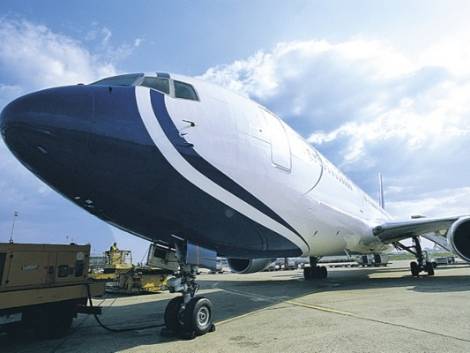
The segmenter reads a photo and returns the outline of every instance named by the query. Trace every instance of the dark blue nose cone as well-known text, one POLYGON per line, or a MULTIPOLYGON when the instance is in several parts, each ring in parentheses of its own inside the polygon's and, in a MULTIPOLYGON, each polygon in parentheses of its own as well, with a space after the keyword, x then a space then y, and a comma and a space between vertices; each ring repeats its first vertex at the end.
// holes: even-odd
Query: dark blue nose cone
POLYGON ((62 129, 66 130, 87 128, 92 119, 93 95, 87 90, 86 86, 71 86, 67 87, 54 88, 41 91, 26 95, 17 99, 6 106, 1 114, 0 121, 0 130, 5 141, 10 148, 15 153, 15 143, 29 143, 33 134, 47 134, 54 131, 57 132, 62 129))
POLYGON ((71 86, 44 90, 23 96, 8 104, 3 110, 0 117, 0 131, 6 144, 13 154, 29 169, 41 179, 54 182, 58 178, 67 178, 77 168, 84 168, 83 162, 88 146, 87 141, 93 117, 93 94, 84 86, 71 86))
POLYGON ((6 144, 7 142, 7 131, 11 131, 11 128, 15 126, 20 119, 16 118, 24 114, 19 113, 18 108, 23 104, 20 102, 23 98, 19 98, 12 102, 7 105, 2 111, 0 115, 0 132, 6 144))
POLYGON ((5 140, 5 136, 4 134, 6 131, 7 121, 6 123, 7 111, 10 105, 7 105, 2 111, 0 114, 0 133, 5 140))

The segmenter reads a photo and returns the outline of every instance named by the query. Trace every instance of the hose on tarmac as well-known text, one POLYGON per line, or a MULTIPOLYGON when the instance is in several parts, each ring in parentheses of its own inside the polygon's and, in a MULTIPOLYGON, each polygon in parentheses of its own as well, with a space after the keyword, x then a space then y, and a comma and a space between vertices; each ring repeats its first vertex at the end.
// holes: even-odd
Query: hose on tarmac
MULTIPOLYGON (((164 324, 157 324, 145 326, 136 327, 116 328, 109 327, 102 323, 97 313, 93 313, 93 315, 98 324, 104 329, 108 331, 116 333, 133 331, 137 330, 141 330, 153 328, 158 328, 167 326, 163 323, 164 324)), ((87 294, 89 303, 91 308, 94 308, 91 294, 90 285, 91 284, 87 283, 87 294)))

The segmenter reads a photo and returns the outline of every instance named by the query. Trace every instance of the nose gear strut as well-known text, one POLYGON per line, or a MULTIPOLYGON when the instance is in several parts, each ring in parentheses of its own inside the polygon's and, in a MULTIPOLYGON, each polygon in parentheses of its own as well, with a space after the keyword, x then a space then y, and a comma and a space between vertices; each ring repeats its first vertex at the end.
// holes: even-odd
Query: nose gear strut
POLYGON ((178 262, 179 268, 173 277, 168 280, 168 286, 171 293, 181 293, 181 296, 173 298, 168 304, 166 308, 164 317, 166 328, 162 330, 162 334, 166 335, 179 336, 190 339, 196 336, 215 331, 215 326, 213 322, 213 316, 214 310, 213 305, 209 299, 202 296, 196 296, 199 286, 196 281, 196 277, 198 270, 198 266, 187 263, 187 254, 186 249, 187 243, 176 244, 176 257, 178 262))

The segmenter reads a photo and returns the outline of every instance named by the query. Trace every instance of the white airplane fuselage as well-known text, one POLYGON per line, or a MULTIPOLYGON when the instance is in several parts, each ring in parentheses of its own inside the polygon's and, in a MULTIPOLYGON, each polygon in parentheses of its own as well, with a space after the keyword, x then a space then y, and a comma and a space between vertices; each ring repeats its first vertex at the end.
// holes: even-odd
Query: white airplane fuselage
POLYGON ((69 86, 41 91, 19 98, 4 109, 1 120, 2 135, 10 149, 27 168, 71 201, 107 222, 145 239, 170 243, 173 237, 183 238, 218 251, 222 255, 242 258, 288 256, 318 256, 377 253, 389 247, 372 234, 373 227, 391 219, 389 215, 313 147, 273 113, 251 100, 201 80, 177 75, 152 75, 136 74, 125 83, 106 79, 90 85, 69 86))

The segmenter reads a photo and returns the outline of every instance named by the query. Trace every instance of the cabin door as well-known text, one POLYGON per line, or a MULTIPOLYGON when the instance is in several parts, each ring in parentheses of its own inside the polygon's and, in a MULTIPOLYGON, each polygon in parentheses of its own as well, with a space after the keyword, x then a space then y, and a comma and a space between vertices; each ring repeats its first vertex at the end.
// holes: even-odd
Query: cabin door
POLYGON ((266 119, 267 126, 268 126, 270 131, 271 151, 271 159, 273 164, 277 167, 286 171, 291 171, 291 155, 289 141, 284 127, 280 119, 272 114, 268 112, 264 112, 266 119))

